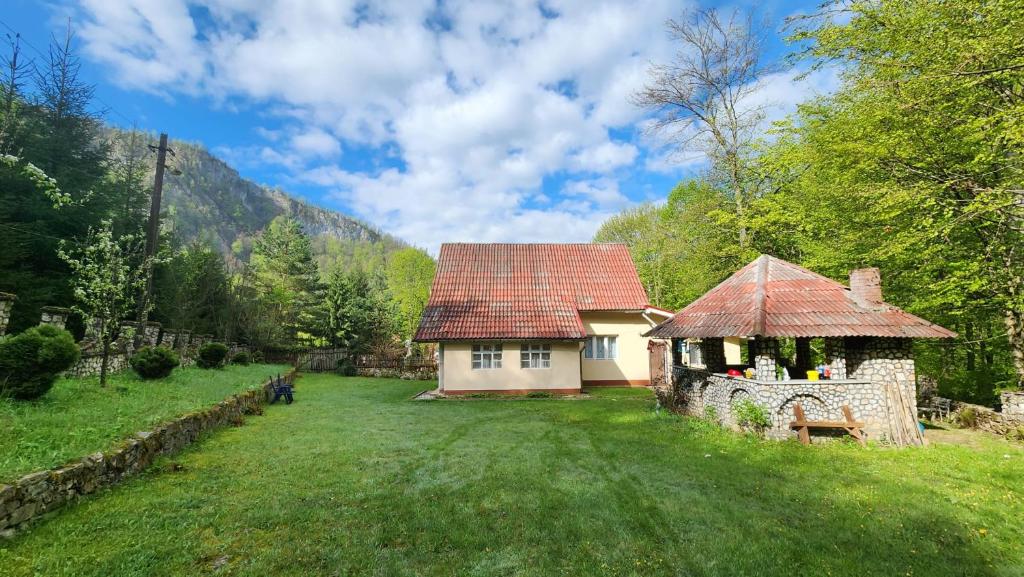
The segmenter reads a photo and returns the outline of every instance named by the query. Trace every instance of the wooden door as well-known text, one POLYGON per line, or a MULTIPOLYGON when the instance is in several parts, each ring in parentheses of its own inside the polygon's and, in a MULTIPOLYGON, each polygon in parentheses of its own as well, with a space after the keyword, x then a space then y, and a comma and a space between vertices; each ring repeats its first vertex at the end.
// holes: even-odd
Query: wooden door
POLYGON ((668 355, 668 347, 667 342, 651 340, 648 345, 649 353, 650 373, 651 385, 657 387, 667 384, 666 375, 668 355))

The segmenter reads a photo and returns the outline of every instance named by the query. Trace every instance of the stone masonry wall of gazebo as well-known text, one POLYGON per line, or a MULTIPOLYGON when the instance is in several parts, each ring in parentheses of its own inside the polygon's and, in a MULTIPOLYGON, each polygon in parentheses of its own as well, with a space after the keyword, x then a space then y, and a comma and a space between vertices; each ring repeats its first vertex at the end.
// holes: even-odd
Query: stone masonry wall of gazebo
POLYGON ((815 420, 842 420, 841 406, 848 405, 856 419, 864 421, 869 438, 887 439, 892 437, 893 411, 901 410, 911 412, 916 419, 915 371, 910 339, 863 337, 825 338, 826 363, 832 368, 832 379, 819 381, 798 380, 776 381, 775 368, 779 348, 776 339, 758 338, 753 344, 755 372, 754 380, 723 375, 725 367, 716 349, 721 346, 721 339, 706 339, 700 344, 707 364, 704 368, 675 366, 671 383, 658 392, 662 403, 688 414, 705 415, 708 407, 712 407, 717 418, 727 425, 736 425, 731 411, 733 404, 743 398, 749 398, 767 410, 772 420, 770 435, 777 438, 793 435, 788 423, 793 419, 793 405, 799 401, 808 418, 815 420), (901 409, 892 406, 888 389, 892 384, 899 387, 908 406, 901 409))
POLYGON ((865 431, 870 439, 890 438, 889 417, 884 389, 881 384, 865 380, 817 381, 780 381, 770 382, 711 373, 704 369, 678 366, 674 368, 672 391, 659 392, 659 399, 671 394, 675 408, 681 412, 696 416, 709 416, 708 407, 712 407, 714 417, 725 425, 733 426, 737 424, 732 410, 733 404, 746 398, 767 409, 772 425, 767 434, 774 438, 785 438, 796 435, 788 426, 793 419, 793 405, 800 403, 808 418, 814 420, 842 420, 842 405, 849 405, 855 417, 865 423, 865 431))

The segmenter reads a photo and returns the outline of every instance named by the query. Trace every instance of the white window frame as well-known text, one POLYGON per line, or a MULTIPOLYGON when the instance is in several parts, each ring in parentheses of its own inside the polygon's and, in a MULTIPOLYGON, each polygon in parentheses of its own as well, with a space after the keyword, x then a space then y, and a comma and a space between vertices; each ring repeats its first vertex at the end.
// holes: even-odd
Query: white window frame
POLYGON ((498 343, 490 344, 481 343, 472 345, 471 352, 471 370, 490 370, 502 368, 502 357, 503 353, 502 344, 498 343), (485 361, 488 366, 484 366, 485 361))
POLYGON ((618 357, 618 352, 617 335, 592 335, 587 337, 585 344, 584 358, 588 360, 616 360, 618 357), (600 351, 601 356, 597 356, 600 351))
POLYGON ((551 345, 543 343, 524 343, 521 345, 520 368, 530 370, 551 368, 551 345))

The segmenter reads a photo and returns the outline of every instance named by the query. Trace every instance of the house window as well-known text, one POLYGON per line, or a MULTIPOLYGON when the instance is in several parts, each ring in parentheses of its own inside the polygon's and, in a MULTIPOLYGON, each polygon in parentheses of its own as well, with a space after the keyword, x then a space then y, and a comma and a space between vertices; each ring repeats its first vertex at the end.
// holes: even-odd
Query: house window
POLYGON ((585 358, 590 359, 613 359, 617 358, 617 337, 613 336, 592 336, 587 338, 585 350, 585 358))
POLYGON ((551 348, 550 344, 523 344, 521 350, 521 368, 526 369, 545 369, 551 367, 551 348))
POLYGON ((483 344, 481 345, 473 345, 472 350, 472 369, 500 369, 502 366, 502 344, 483 344))

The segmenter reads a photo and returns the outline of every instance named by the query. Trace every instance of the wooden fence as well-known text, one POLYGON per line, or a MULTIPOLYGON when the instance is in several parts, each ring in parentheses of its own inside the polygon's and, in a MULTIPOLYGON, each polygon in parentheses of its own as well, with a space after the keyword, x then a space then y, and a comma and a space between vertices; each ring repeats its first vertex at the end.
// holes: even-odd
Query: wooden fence
POLYGON ((437 370, 437 364, 433 356, 418 356, 406 357, 400 354, 392 355, 362 354, 351 356, 347 349, 341 348, 314 348, 298 351, 268 351, 264 353, 266 362, 286 364, 290 364, 300 371, 307 372, 328 372, 336 370, 340 361, 350 358, 357 369, 387 369, 405 371, 437 370))
POLYGON ((338 367, 338 363, 350 356, 347 349, 339 348, 324 348, 322 349, 309 349, 298 353, 293 364, 297 370, 308 372, 326 372, 333 371, 338 367))

